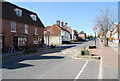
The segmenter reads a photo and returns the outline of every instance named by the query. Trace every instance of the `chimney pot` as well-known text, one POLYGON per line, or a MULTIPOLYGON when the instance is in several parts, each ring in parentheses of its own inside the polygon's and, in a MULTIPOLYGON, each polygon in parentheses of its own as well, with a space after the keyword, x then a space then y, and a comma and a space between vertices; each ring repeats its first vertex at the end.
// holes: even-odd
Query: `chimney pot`
POLYGON ((67 24, 67 22, 65 22, 65 27, 67 24))
POLYGON ((61 22, 61 26, 63 27, 64 26, 64 22, 61 22))
POLYGON ((57 26, 61 27, 60 26, 60 20, 57 20, 56 22, 57 26))

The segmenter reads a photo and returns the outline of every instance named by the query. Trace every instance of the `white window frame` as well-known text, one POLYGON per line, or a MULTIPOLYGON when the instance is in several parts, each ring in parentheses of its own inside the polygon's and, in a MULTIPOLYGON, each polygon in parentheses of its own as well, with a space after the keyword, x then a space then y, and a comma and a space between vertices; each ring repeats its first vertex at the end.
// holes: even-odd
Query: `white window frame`
POLYGON ((11 32, 16 32, 16 27, 17 29, 16 25, 16 22, 15 21, 11 21, 11 32))
POLYGON ((38 35, 38 27, 35 27, 35 35, 38 35))
POLYGON ((17 16, 22 16, 22 10, 17 8, 14 9, 14 10, 17 16))
POLYGON ((29 16, 33 19, 31 20, 37 21, 37 16, 33 14, 32 14, 29 16))
POLYGON ((24 27, 24 32, 25 34, 29 34, 29 28, 28 24, 25 24, 24 27))
POLYGON ((3 44, 2 46, 3 41, 2 40, 3 38, 0 34, 0 48, 3 48, 3 44))

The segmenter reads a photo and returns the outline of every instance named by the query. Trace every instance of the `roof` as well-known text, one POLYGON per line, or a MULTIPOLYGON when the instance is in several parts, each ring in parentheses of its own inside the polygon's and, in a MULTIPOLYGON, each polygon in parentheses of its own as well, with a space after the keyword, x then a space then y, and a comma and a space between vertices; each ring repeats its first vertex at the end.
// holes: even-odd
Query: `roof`
MULTIPOLYGON (((50 27, 58 27, 56 24, 51 25, 53 26, 46 26, 45 29, 50 29, 50 27)), ((70 33, 67 29, 63 27, 59 27, 61 29, 68 32, 69 33, 70 33)))
POLYGON ((8 19, 16 21, 23 23, 24 23, 37 26, 40 27, 44 27, 43 23, 42 23, 37 14, 33 12, 23 8, 17 6, 11 3, 7 2, 2 2, 2 18, 8 19), (22 16, 17 16, 14 10, 16 8, 23 10, 22 11, 22 16), (29 16, 32 14, 36 15, 37 19, 37 21, 31 20, 33 19, 29 16))

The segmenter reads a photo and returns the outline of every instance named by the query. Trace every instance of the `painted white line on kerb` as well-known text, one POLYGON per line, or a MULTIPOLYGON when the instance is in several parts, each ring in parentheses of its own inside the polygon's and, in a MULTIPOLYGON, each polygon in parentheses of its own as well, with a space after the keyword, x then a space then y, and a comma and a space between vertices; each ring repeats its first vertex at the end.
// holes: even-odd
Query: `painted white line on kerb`
POLYGON ((101 56, 100 58, 101 58, 100 64, 99 73, 98 79, 102 79, 103 71, 103 67, 102 69, 103 65, 102 67, 103 60, 101 56))
POLYGON ((77 76, 76 76, 74 81, 76 81, 76 78, 77 80, 85 68, 88 63, 88 61, 86 61, 86 62, 80 71, 77 76))

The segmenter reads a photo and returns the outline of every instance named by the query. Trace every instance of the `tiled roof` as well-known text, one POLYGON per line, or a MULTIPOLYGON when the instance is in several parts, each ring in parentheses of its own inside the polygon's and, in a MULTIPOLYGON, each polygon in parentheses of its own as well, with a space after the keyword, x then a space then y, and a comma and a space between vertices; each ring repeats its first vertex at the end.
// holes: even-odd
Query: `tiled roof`
POLYGON ((2 18, 8 19, 16 21, 23 23, 24 23, 37 26, 40 27, 44 27, 43 23, 42 23, 37 14, 31 11, 25 9, 17 6, 8 2, 2 2, 2 18), (22 10, 22 16, 17 16, 14 10, 15 8, 19 8, 18 9, 22 10), (29 16, 32 14, 36 15, 37 21, 31 20, 33 19, 29 16))

